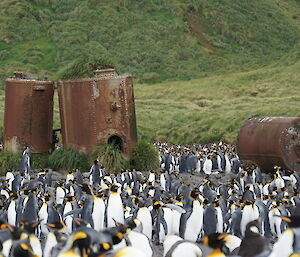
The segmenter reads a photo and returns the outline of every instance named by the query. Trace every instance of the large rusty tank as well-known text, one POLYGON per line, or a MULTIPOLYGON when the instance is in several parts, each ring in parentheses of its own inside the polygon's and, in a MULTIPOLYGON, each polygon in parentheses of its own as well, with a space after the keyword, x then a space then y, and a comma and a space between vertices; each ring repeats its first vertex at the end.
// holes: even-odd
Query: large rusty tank
POLYGON ((63 146, 82 153, 87 153, 95 147, 104 143, 115 142, 125 154, 129 156, 133 147, 135 147, 137 140, 136 121, 133 91, 132 79, 131 75, 118 75, 113 68, 112 69, 97 70, 94 77, 79 79, 58 81, 58 88, 63 146))
POLYGON ((52 136, 53 114, 53 95, 54 91, 53 82, 47 81, 41 81, 28 77, 20 72, 15 72, 13 77, 6 79, 5 96, 4 127, 4 150, 13 152, 15 153, 23 151, 26 146, 30 146, 34 153, 46 153, 52 150, 52 136))
POLYGON ((264 172, 273 172, 275 165, 280 166, 285 169, 300 171, 300 117, 256 117, 251 119, 241 128, 238 136, 237 149, 239 155, 242 160, 249 161, 254 163, 261 167, 264 172))

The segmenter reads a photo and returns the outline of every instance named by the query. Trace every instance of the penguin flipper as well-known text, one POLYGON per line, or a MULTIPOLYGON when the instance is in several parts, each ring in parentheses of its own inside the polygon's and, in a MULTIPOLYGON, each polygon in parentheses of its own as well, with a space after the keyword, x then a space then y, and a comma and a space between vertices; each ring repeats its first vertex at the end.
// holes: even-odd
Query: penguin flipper
POLYGON ((165 206, 182 214, 186 213, 186 210, 180 206, 175 204, 166 204, 163 206, 165 206))
POLYGON ((192 210, 189 210, 189 211, 181 215, 180 220, 179 232, 179 236, 182 238, 184 238, 184 236, 186 228, 187 221, 191 215, 192 214, 192 210))

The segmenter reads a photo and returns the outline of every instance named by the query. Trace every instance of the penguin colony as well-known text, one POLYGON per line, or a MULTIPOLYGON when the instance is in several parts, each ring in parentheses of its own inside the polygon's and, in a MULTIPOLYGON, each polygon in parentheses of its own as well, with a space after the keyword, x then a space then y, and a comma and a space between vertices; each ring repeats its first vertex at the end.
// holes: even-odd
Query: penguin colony
POLYGON ((242 168, 233 147, 222 143, 203 146, 199 145, 185 146, 156 143, 160 153, 161 171, 142 172, 124 170, 117 174, 109 174, 96 160, 88 173, 82 173, 76 169, 63 175, 45 169, 31 170, 31 150, 24 151, 19 172, 8 171, 0 183, 0 256, 23 257, 29 256, 50 257, 93 257, 99 256, 132 257, 157 256, 174 257, 185 256, 189 257, 214 256, 240 256, 244 257, 259 256, 277 257, 300 256, 300 215, 299 174, 276 167, 272 177, 262 174, 257 167, 242 168), (194 182, 188 181, 192 177, 194 182))

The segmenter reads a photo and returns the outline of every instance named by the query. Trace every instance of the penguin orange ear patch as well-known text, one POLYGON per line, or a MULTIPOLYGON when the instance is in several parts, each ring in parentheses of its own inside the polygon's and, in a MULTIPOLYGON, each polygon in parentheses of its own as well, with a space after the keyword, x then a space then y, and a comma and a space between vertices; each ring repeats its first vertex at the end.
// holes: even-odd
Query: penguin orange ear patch
POLYGON ((108 250, 112 247, 111 246, 109 243, 103 243, 101 244, 103 248, 103 249, 107 251, 108 250))
POLYGON ((1 224, 0 229, 1 230, 6 228, 8 226, 5 224, 1 224))
POLYGON ((116 237, 120 239, 121 241, 123 238, 123 234, 120 232, 119 231, 116 235, 116 237))
POLYGON ((23 243, 19 245, 21 246, 21 248, 26 251, 30 249, 29 248, 27 244, 23 243))

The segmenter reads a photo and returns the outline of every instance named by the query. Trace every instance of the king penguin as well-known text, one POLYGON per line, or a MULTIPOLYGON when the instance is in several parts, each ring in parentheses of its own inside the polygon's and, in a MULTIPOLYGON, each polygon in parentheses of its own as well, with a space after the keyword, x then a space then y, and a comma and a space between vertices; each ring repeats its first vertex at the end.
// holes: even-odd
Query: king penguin
POLYGON ((180 236, 186 240, 193 241, 191 242, 196 242, 200 235, 202 230, 203 224, 203 217, 204 209, 202 204, 200 204, 198 197, 200 193, 200 191, 196 187, 195 189, 191 191, 191 196, 193 200, 191 210, 181 215, 179 233, 180 231, 180 236))
POLYGON ((107 215, 107 227, 114 227, 115 225, 115 221, 119 223, 124 224, 124 214, 122 200, 119 193, 118 192, 119 187, 116 185, 112 185, 110 191, 111 189, 111 192, 107 202, 106 217, 107 215))

